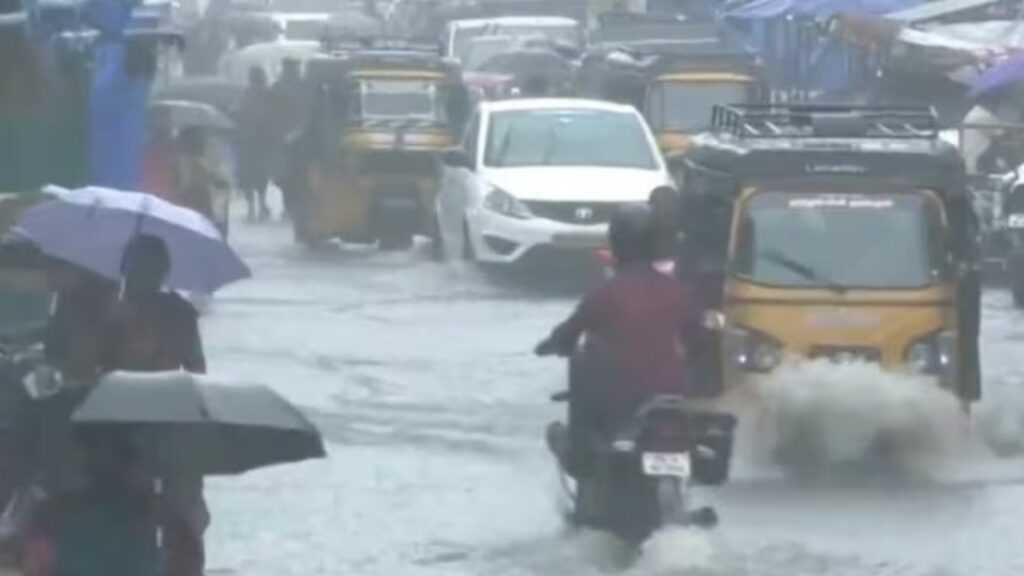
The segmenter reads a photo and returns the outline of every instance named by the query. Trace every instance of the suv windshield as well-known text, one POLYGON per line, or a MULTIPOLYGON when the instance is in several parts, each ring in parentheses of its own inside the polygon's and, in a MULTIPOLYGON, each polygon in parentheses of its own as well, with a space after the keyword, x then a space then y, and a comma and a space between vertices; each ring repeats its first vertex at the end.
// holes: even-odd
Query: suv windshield
POLYGON ((670 82, 658 84, 652 87, 647 100, 648 117, 653 128, 669 130, 703 130, 710 124, 712 107, 716 104, 725 104, 742 103, 748 101, 751 88, 750 83, 736 81, 702 82, 670 82))
POLYGON ((658 167, 648 137, 639 118, 632 113, 595 110, 565 109, 521 110, 497 112, 491 115, 483 164, 494 167, 549 166, 588 166, 633 168, 653 170, 658 167))
POLYGON ((834 195, 768 192, 755 194, 746 204, 734 259, 736 273, 755 282, 776 286, 892 289, 924 287, 941 277, 944 259, 941 244, 939 208, 937 203, 921 193, 877 195, 838 194, 834 195))

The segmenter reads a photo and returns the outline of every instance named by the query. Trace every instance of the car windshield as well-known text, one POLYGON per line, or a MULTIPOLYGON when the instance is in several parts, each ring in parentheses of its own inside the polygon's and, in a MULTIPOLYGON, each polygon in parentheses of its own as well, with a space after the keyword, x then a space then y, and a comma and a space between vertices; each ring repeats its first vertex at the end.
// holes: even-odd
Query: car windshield
POLYGON ((566 109, 547 109, 543 110, 522 110, 497 112, 491 115, 486 146, 484 164, 494 167, 551 166, 588 166, 633 168, 654 170, 658 165, 647 135, 639 118, 633 113, 596 110, 566 109))
POLYGON ((771 192, 756 193, 746 204, 739 232, 738 246, 733 258, 736 273, 755 282, 777 286, 893 289, 923 287, 934 282, 941 276, 943 264, 939 228, 939 208, 936 202, 922 193, 855 195, 840 194, 834 195, 771 192))
POLYGON ((363 118, 381 118, 385 119, 400 118, 436 119, 440 116, 437 94, 437 86, 431 82, 406 80, 369 80, 361 82, 361 114, 363 118))
POLYGON ((671 82, 659 84, 649 92, 647 104, 647 114, 652 126, 656 130, 702 130, 707 127, 710 121, 712 108, 716 104, 742 103, 748 101, 751 88, 750 83, 734 81, 722 82, 671 82))

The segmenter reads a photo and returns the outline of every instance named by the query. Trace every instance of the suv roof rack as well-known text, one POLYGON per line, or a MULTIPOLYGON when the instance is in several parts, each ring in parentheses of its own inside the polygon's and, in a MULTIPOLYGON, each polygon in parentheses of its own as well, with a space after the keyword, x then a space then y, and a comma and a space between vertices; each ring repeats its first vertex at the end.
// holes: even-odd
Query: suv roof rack
POLYGON ((765 139, 772 138, 863 138, 886 139, 938 139, 940 127, 935 110, 931 107, 885 107, 800 104, 796 105, 715 105, 712 112, 711 127, 712 132, 727 133, 736 137, 765 139))

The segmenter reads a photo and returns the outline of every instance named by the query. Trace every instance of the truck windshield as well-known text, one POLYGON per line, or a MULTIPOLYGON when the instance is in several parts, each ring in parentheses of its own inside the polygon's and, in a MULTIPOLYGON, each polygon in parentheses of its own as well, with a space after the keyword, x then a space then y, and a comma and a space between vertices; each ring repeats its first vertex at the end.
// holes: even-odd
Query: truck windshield
POLYGON ((450 56, 462 61, 468 56, 473 40, 482 36, 491 35, 509 36, 518 38, 541 37, 577 46, 580 41, 580 32, 578 26, 569 23, 563 24, 524 24, 498 24, 456 28, 452 33, 450 45, 450 56))
POLYGON ((647 115, 652 128, 656 130, 687 131, 700 131, 706 128, 710 123, 712 107, 716 104, 726 104, 743 103, 748 101, 752 87, 749 82, 739 81, 718 81, 714 82, 700 81, 687 82, 680 81, 660 83, 651 87, 647 100, 647 115))
POLYGON ((829 288, 839 290, 851 288, 884 289, 909 289, 930 285, 942 277, 944 262, 941 237, 940 206, 930 197, 920 193, 878 194, 865 195, 845 194, 828 195, 773 192, 756 193, 746 204, 739 231, 737 249, 733 258, 735 274, 758 283, 776 286, 829 288))

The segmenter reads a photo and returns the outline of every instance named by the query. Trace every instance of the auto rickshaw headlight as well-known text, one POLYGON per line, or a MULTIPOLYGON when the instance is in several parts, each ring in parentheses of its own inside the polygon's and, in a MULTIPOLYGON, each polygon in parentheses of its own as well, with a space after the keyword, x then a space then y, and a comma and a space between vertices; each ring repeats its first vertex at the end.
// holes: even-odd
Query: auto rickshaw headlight
POLYGON ((913 343, 908 348, 906 354, 906 362, 911 370, 918 373, 933 373, 937 355, 933 339, 929 339, 913 343))
POLYGON ((727 332, 729 358, 738 369, 751 372, 766 373, 778 367, 782 360, 782 345, 775 339, 765 334, 753 330, 741 328, 730 328, 727 332))
POLYGON ((486 196, 484 200, 484 207, 493 212, 514 218, 525 219, 531 218, 532 216, 525 204, 509 193, 499 188, 493 188, 486 196))
POLYGON ((922 374, 938 375, 948 370, 954 365, 956 341, 955 335, 950 332, 935 333, 915 341, 906 350, 905 359, 909 368, 914 372, 922 374))

